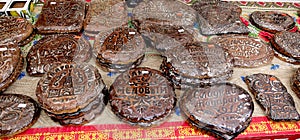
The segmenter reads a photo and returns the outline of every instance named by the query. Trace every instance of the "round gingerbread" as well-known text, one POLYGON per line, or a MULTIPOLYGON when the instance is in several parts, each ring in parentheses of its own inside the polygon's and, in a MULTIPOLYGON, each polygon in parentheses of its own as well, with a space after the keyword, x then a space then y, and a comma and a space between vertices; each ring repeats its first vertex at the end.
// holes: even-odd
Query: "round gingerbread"
MULTIPOLYGON (((107 101, 105 100, 103 95, 107 95, 107 90, 106 88, 101 92, 104 94, 99 94, 99 96, 97 97, 92 101, 85 107, 84 108, 80 108, 77 112, 70 113, 56 114, 50 112, 46 112, 48 116, 49 116, 54 120, 62 121, 63 120, 70 120, 79 118, 87 114, 90 114, 91 111, 98 107, 104 109, 104 107, 107 103, 107 101)), ((102 110, 97 110, 100 111, 102 110)))
POLYGON ((100 32, 96 38, 95 40, 94 47, 97 57, 97 61, 100 65, 103 64, 107 64, 122 66, 126 68, 126 65, 130 66, 136 63, 137 63, 137 61, 145 56, 145 50, 146 45, 141 35, 135 29, 126 27, 123 26, 112 30, 106 31, 102 33, 100 32))
POLYGON ((52 69, 39 80, 36 90, 36 95, 43 109, 53 114, 58 114, 73 113, 78 111, 81 109, 86 107, 87 105, 98 97, 106 86, 103 81, 100 74, 97 69, 93 66, 89 64, 82 63, 80 64, 62 64, 52 69))
POLYGON ((251 121, 254 108, 254 104, 250 95, 247 91, 237 85, 229 83, 221 83, 210 86, 206 86, 201 88, 192 88, 185 91, 180 101, 180 108, 182 113, 191 124, 201 129, 209 131, 226 139, 231 139, 235 137, 248 127, 251 121))
POLYGON ((222 47, 228 51, 228 53, 234 57, 234 65, 237 67, 256 67, 268 64, 273 60, 274 56, 273 50, 272 50, 271 46, 268 45, 264 43, 258 39, 254 38, 244 35, 226 35, 222 36, 213 38, 210 39, 210 42, 214 43, 222 47))
POLYGON ((277 51, 285 56, 290 57, 294 59, 299 59, 300 62, 300 47, 299 49, 300 43, 300 34, 299 32, 295 32, 281 31, 283 32, 276 33, 272 39, 271 42, 272 45, 277 51))
POLYGON ((15 94, 1 94, 0 97, 0 138, 5 137, 9 137, 22 132, 26 130, 36 123, 40 115, 41 110, 37 102, 30 97, 25 95, 15 94))
POLYGON ((291 29, 292 28, 296 25, 295 24, 293 17, 286 13, 277 11, 255 11, 251 13, 249 17, 249 20, 251 23, 252 24, 260 29, 273 33, 274 33, 291 29))
POLYGON ((293 64, 298 65, 300 64, 300 60, 298 59, 297 59, 290 57, 287 56, 278 52, 275 48, 273 48, 275 56, 279 59, 285 62, 293 64))
POLYGON ((100 94, 97 98, 89 103, 86 107, 81 109, 76 112, 72 113, 58 114, 53 114, 49 112, 46 112, 48 116, 50 116, 52 120, 59 122, 60 124, 64 126, 77 125, 83 125, 91 121, 103 111, 106 104, 107 103, 103 102, 104 99, 103 94, 100 94))
POLYGON ((85 62, 91 59, 92 51, 91 45, 88 40, 83 37, 70 34, 57 34, 55 35, 50 35, 46 36, 37 42, 29 51, 26 58, 27 63, 27 67, 26 69, 28 74, 32 76, 41 76, 51 69, 51 67, 54 67, 62 63, 75 62, 85 62))
POLYGON ((88 111, 90 112, 85 112, 82 116, 71 119, 64 119, 58 120, 59 123, 64 126, 74 126, 83 125, 87 123, 88 123, 94 119, 100 114, 101 114, 104 109, 102 102, 100 105, 91 106, 93 107, 88 111))
POLYGON ((33 27, 31 23, 25 19, 23 18, 8 16, 0 16, 0 44, 8 43, 11 42, 16 41, 14 42, 18 43, 24 40, 28 37, 29 37, 33 30, 33 27))
POLYGON ((193 29, 182 26, 170 25, 162 25, 158 23, 162 22, 160 20, 148 19, 149 20, 140 21, 136 21, 138 24, 138 28, 144 38, 148 38, 152 46, 154 47, 160 51, 165 51, 173 48, 179 46, 183 45, 190 42, 193 42, 195 36, 191 33, 193 29))
POLYGON ((139 68, 134 68, 127 71, 121 74, 116 78, 114 83, 111 85, 110 90, 109 100, 111 107, 112 111, 122 120, 128 123, 133 125, 146 126, 150 126, 162 121, 165 118, 170 115, 176 104, 176 100, 174 88, 170 82, 159 71, 144 67, 139 68))
POLYGON ((9 44, 1 45, 0 46, 0 70, 1 68, 0 75, 0 92, 4 91, 9 86, 17 79, 23 68, 23 57, 22 57, 20 48, 14 43, 7 43, 9 44))

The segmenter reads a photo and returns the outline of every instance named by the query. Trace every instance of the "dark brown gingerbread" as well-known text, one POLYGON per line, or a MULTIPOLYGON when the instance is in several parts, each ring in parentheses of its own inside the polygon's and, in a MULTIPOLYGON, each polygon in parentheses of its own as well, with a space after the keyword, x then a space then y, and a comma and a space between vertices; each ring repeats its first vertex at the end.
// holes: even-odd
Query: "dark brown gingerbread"
POLYGON ((134 7, 132 11, 133 17, 135 19, 142 21, 149 19, 154 19, 159 20, 165 22, 160 22, 160 24, 174 25, 181 26, 189 26, 193 27, 195 23, 197 23, 198 20, 197 13, 194 9, 187 5, 176 0, 150 0, 148 1, 143 1, 139 3, 138 4, 138 5, 134 7))
POLYGON ((84 30, 84 34, 88 35, 89 36, 95 36, 101 31, 115 28, 127 23, 129 19, 127 15, 127 10, 125 4, 123 0, 94 0, 90 2, 89 7, 85 21, 84 30))
POLYGON ((297 65, 300 65, 300 60, 296 59, 295 59, 291 57, 286 56, 280 53, 275 49, 273 49, 274 51, 275 56, 279 59, 285 62, 297 65))
POLYGON ((189 43, 184 46, 180 46, 173 49, 169 51, 165 52, 166 59, 161 68, 165 74, 171 78, 173 82, 178 83, 185 84, 185 82, 181 83, 183 76, 185 79, 198 79, 198 83, 193 83, 193 81, 196 82, 196 80, 190 81, 186 80, 186 82, 196 86, 201 85, 210 84, 218 82, 225 82, 222 80, 226 80, 230 78, 233 72, 233 57, 226 52, 223 48, 217 45, 212 43, 198 42, 192 42, 194 43, 189 43))
POLYGON ((283 31, 276 33, 272 39, 271 38, 271 43, 275 50, 283 55, 300 61, 300 47, 299 49, 300 43, 300 33, 298 32, 294 32, 283 31))
POLYGON ((225 139, 231 139, 235 137, 243 131, 248 127, 251 121, 254 108, 254 104, 250 95, 247 91, 237 85, 229 83, 221 83, 210 86, 206 86, 201 88, 192 88, 185 91, 181 99, 180 104, 180 108, 182 113, 190 123, 198 128, 206 130, 222 137, 225 139))
POLYGON ((134 68, 127 71, 121 74, 116 78, 114 83, 111 85, 110 90, 109 100, 112 110, 121 120, 133 125, 137 125, 145 127, 154 125, 164 120, 168 116, 170 115, 175 106, 176 102, 175 90, 171 83, 159 71, 150 68, 143 67, 139 68, 134 68))
POLYGON ((96 38, 94 43, 94 47, 97 58, 97 63, 101 66, 107 66, 109 67, 105 67, 110 71, 116 70, 117 71, 123 71, 127 69, 128 69, 135 64, 139 64, 140 60, 144 58, 145 54, 146 45, 141 35, 134 29, 123 26, 112 30, 106 31, 102 33, 100 32, 96 38), (119 68, 114 67, 110 67, 110 65, 113 65, 118 67, 119 68))
POLYGON ((294 101, 292 97, 287 91, 286 87, 283 84, 278 78, 273 75, 258 73, 259 74, 255 74, 247 76, 245 78, 249 89, 255 97, 256 100, 261 106, 265 111, 265 113, 268 117, 269 118, 275 121, 284 121, 299 120, 300 118, 299 114, 296 109, 294 101))
POLYGON ((211 38, 210 42, 214 43, 227 50, 229 54, 233 56, 234 58, 234 65, 237 67, 257 67, 268 64, 273 60, 274 56, 273 50, 272 50, 271 46, 268 45, 264 43, 259 39, 254 38, 244 35, 223 35, 223 36, 211 38))
POLYGON ((31 23, 25 19, 24 18, 7 16, 0 16, 0 44, 9 43, 14 41, 17 43, 18 43, 24 40, 28 37, 29 37, 33 30, 33 27, 31 23))
POLYGON ((0 70, 1 68, 0 75, 0 92, 2 92, 4 91, 17 79, 21 72, 23 68, 23 57, 22 57, 20 48, 14 43, 7 43, 9 44, 1 45, 0 46, 0 70))
POLYGON ((205 35, 209 35, 224 34, 233 33, 246 34, 250 32, 248 28, 241 22, 240 17, 242 10, 241 8, 231 3, 225 2, 213 2, 209 3, 198 1, 193 4, 192 7, 198 12, 199 16, 199 26, 201 34, 205 35))
POLYGON ((290 81, 291 89, 295 92, 299 99, 300 97, 300 68, 299 68, 297 69, 296 69, 292 76, 291 80, 290 81))
POLYGON ((44 4, 42 10, 41 14, 40 14, 36 23, 35 26, 38 31, 38 33, 72 33, 80 32, 83 26, 83 22, 85 17, 85 1, 79 0, 47 0, 44 4))
POLYGON ((36 90, 36 95, 41 106, 48 112, 55 114, 60 114, 73 113, 78 111, 86 107, 90 103, 94 100, 99 97, 103 90, 106 86, 103 81, 100 74, 97 69, 93 66, 89 64, 81 63, 83 64, 62 64, 50 70, 38 83, 36 90))
POLYGON ((58 122, 62 125, 64 126, 83 125, 91 121, 97 116, 102 113, 103 109, 104 110, 106 103, 105 105, 103 94, 100 94, 96 99, 92 101, 84 108, 80 109, 76 112, 72 113, 58 114, 53 114, 49 112, 45 112, 51 117, 51 119, 58 122))
POLYGON ((258 28, 271 33, 275 33, 277 32, 289 30, 295 26, 295 23, 293 17, 292 17, 286 13, 281 12, 277 11, 255 11, 251 13, 249 17, 249 21, 255 26, 258 27, 258 28))
POLYGON ((171 49, 175 47, 180 46, 193 41, 194 40, 193 29, 182 26, 163 24, 159 24, 164 21, 162 21, 153 19, 146 19, 148 20, 138 21, 133 21, 138 25, 136 25, 139 31, 143 36, 145 38, 149 39, 151 46, 152 46, 160 51, 165 51, 171 49))
POLYGON ((51 69, 51 67, 54 67, 62 63, 75 62, 86 62, 90 60, 92 54, 92 50, 91 45, 88 40, 87 40, 82 36, 77 36, 70 34, 58 34, 56 35, 50 35, 46 36, 37 42, 29 51, 26 58, 27 63, 27 67, 26 69, 28 74, 32 76, 41 76, 51 69))
POLYGON ((0 97, 0 127, 1 125, 0 134, 0 138, 13 136, 26 130, 36 123, 40 115, 41 110, 37 102, 30 97, 25 95, 15 94, 1 94, 0 97))

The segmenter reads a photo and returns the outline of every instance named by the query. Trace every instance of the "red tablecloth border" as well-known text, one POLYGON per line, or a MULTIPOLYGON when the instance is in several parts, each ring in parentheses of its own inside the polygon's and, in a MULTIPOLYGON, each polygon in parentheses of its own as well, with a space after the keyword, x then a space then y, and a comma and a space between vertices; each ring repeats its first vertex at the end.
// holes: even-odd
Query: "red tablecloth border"
MULTIPOLYGON (((188 123, 183 121, 177 122, 167 122, 162 124, 162 125, 150 128, 141 128, 135 127, 125 124, 115 124, 93 125, 89 125, 73 127, 59 127, 37 128, 31 128, 24 132, 11 138, 2 139, 4 140, 8 139, 15 140, 73 140, 77 139, 82 140, 94 139, 92 140, 105 139, 113 140, 118 139, 188 139, 216 139, 213 137, 208 135, 203 131, 192 128, 188 123)), ((266 117, 253 117, 252 121, 250 125, 244 132, 239 135, 236 139, 267 139, 284 138, 295 139, 300 137, 300 121, 294 122, 276 122, 268 120, 266 117)))

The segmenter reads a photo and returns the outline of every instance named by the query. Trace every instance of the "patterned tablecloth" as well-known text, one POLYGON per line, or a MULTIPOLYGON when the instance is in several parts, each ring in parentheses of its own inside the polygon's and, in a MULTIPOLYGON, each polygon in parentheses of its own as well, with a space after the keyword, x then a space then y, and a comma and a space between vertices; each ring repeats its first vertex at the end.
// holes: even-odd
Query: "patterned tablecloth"
MULTIPOLYGON (((203 132, 190 127, 180 115, 180 110, 177 106, 174 112, 171 116, 168 121, 158 126, 145 129, 130 126, 119 121, 110 110, 107 106, 102 114, 93 121, 84 126, 78 127, 62 127, 53 121, 43 112, 37 123, 31 128, 23 133, 11 138, 13 140, 36 140, 34 139, 50 140, 97 139, 216 139, 203 132)), ((296 122, 274 122, 269 120, 265 117, 263 112, 256 102, 252 121, 249 127, 241 134, 236 139, 259 139, 266 138, 270 139, 279 138, 292 138, 290 139, 300 138, 300 121, 296 122)), ((270 2, 260 2, 232 1, 232 3, 239 5, 243 10, 241 17, 242 20, 251 30, 250 36, 260 38, 268 42, 268 38, 273 35, 262 31, 261 31, 250 24, 248 20, 249 14, 255 10, 275 10, 285 12, 293 16, 296 22, 296 26, 292 31, 299 31, 300 27, 300 18, 296 15, 296 11, 300 9, 300 3, 270 2)), ((268 73, 277 76, 284 84, 288 89, 289 92, 293 97, 296 103, 296 107, 300 112, 300 100, 293 92, 290 88, 289 81, 294 70, 300 66, 286 63, 276 58, 275 57, 271 64, 257 68, 246 69, 244 68, 234 68, 233 76, 229 81, 239 85, 249 91, 243 79, 246 75, 257 73, 268 73)), ((27 75, 24 69, 18 79, 5 93, 15 93, 28 95, 36 99, 34 91, 39 78, 35 77, 31 77, 27 75)), ((146 59, 141 65, 158 69, 161 61, 161 59, 155 50, 150 49, 147 50, 146 59)), ((106 83, 109 87, 118 74, 114 73, 108 73, 100 71, 106 83)), ((29 49, 36 41, 33 41, 31 44, 21 48, 25 56, 29 49)), ((209 37, 200 36, 200 40, 207 41, 209 37)), ((182 0, 182 2, 191 3, 195 0, 182 0)), ((95 60, 94 58, 88 63, 95 64, 95 60)), ((35 11, 39 11, 41 7, 37 6, 35 11)), ((181 92, 177 90, 176 92, 179 97, 181 92)), ((37 17, 33 17, 33 22, 37 17)))

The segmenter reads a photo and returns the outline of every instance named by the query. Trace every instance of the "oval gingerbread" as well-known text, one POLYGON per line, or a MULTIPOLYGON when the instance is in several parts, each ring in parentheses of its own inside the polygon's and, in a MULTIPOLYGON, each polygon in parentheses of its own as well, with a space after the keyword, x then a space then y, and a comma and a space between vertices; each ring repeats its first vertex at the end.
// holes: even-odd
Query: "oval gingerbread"
POLYGON ((234 58, 234 65, 237 67, 256 67, 268 64, 273 60, 274 56, 273 50, 272 50, 271 46, 268 45, 264 43, 258 39, 254 38, 244 35, 225 35, 223 36, 212 38, 211 37, 210 42, 214 43, 227 50, 229 54, 231 54, 234 58))

